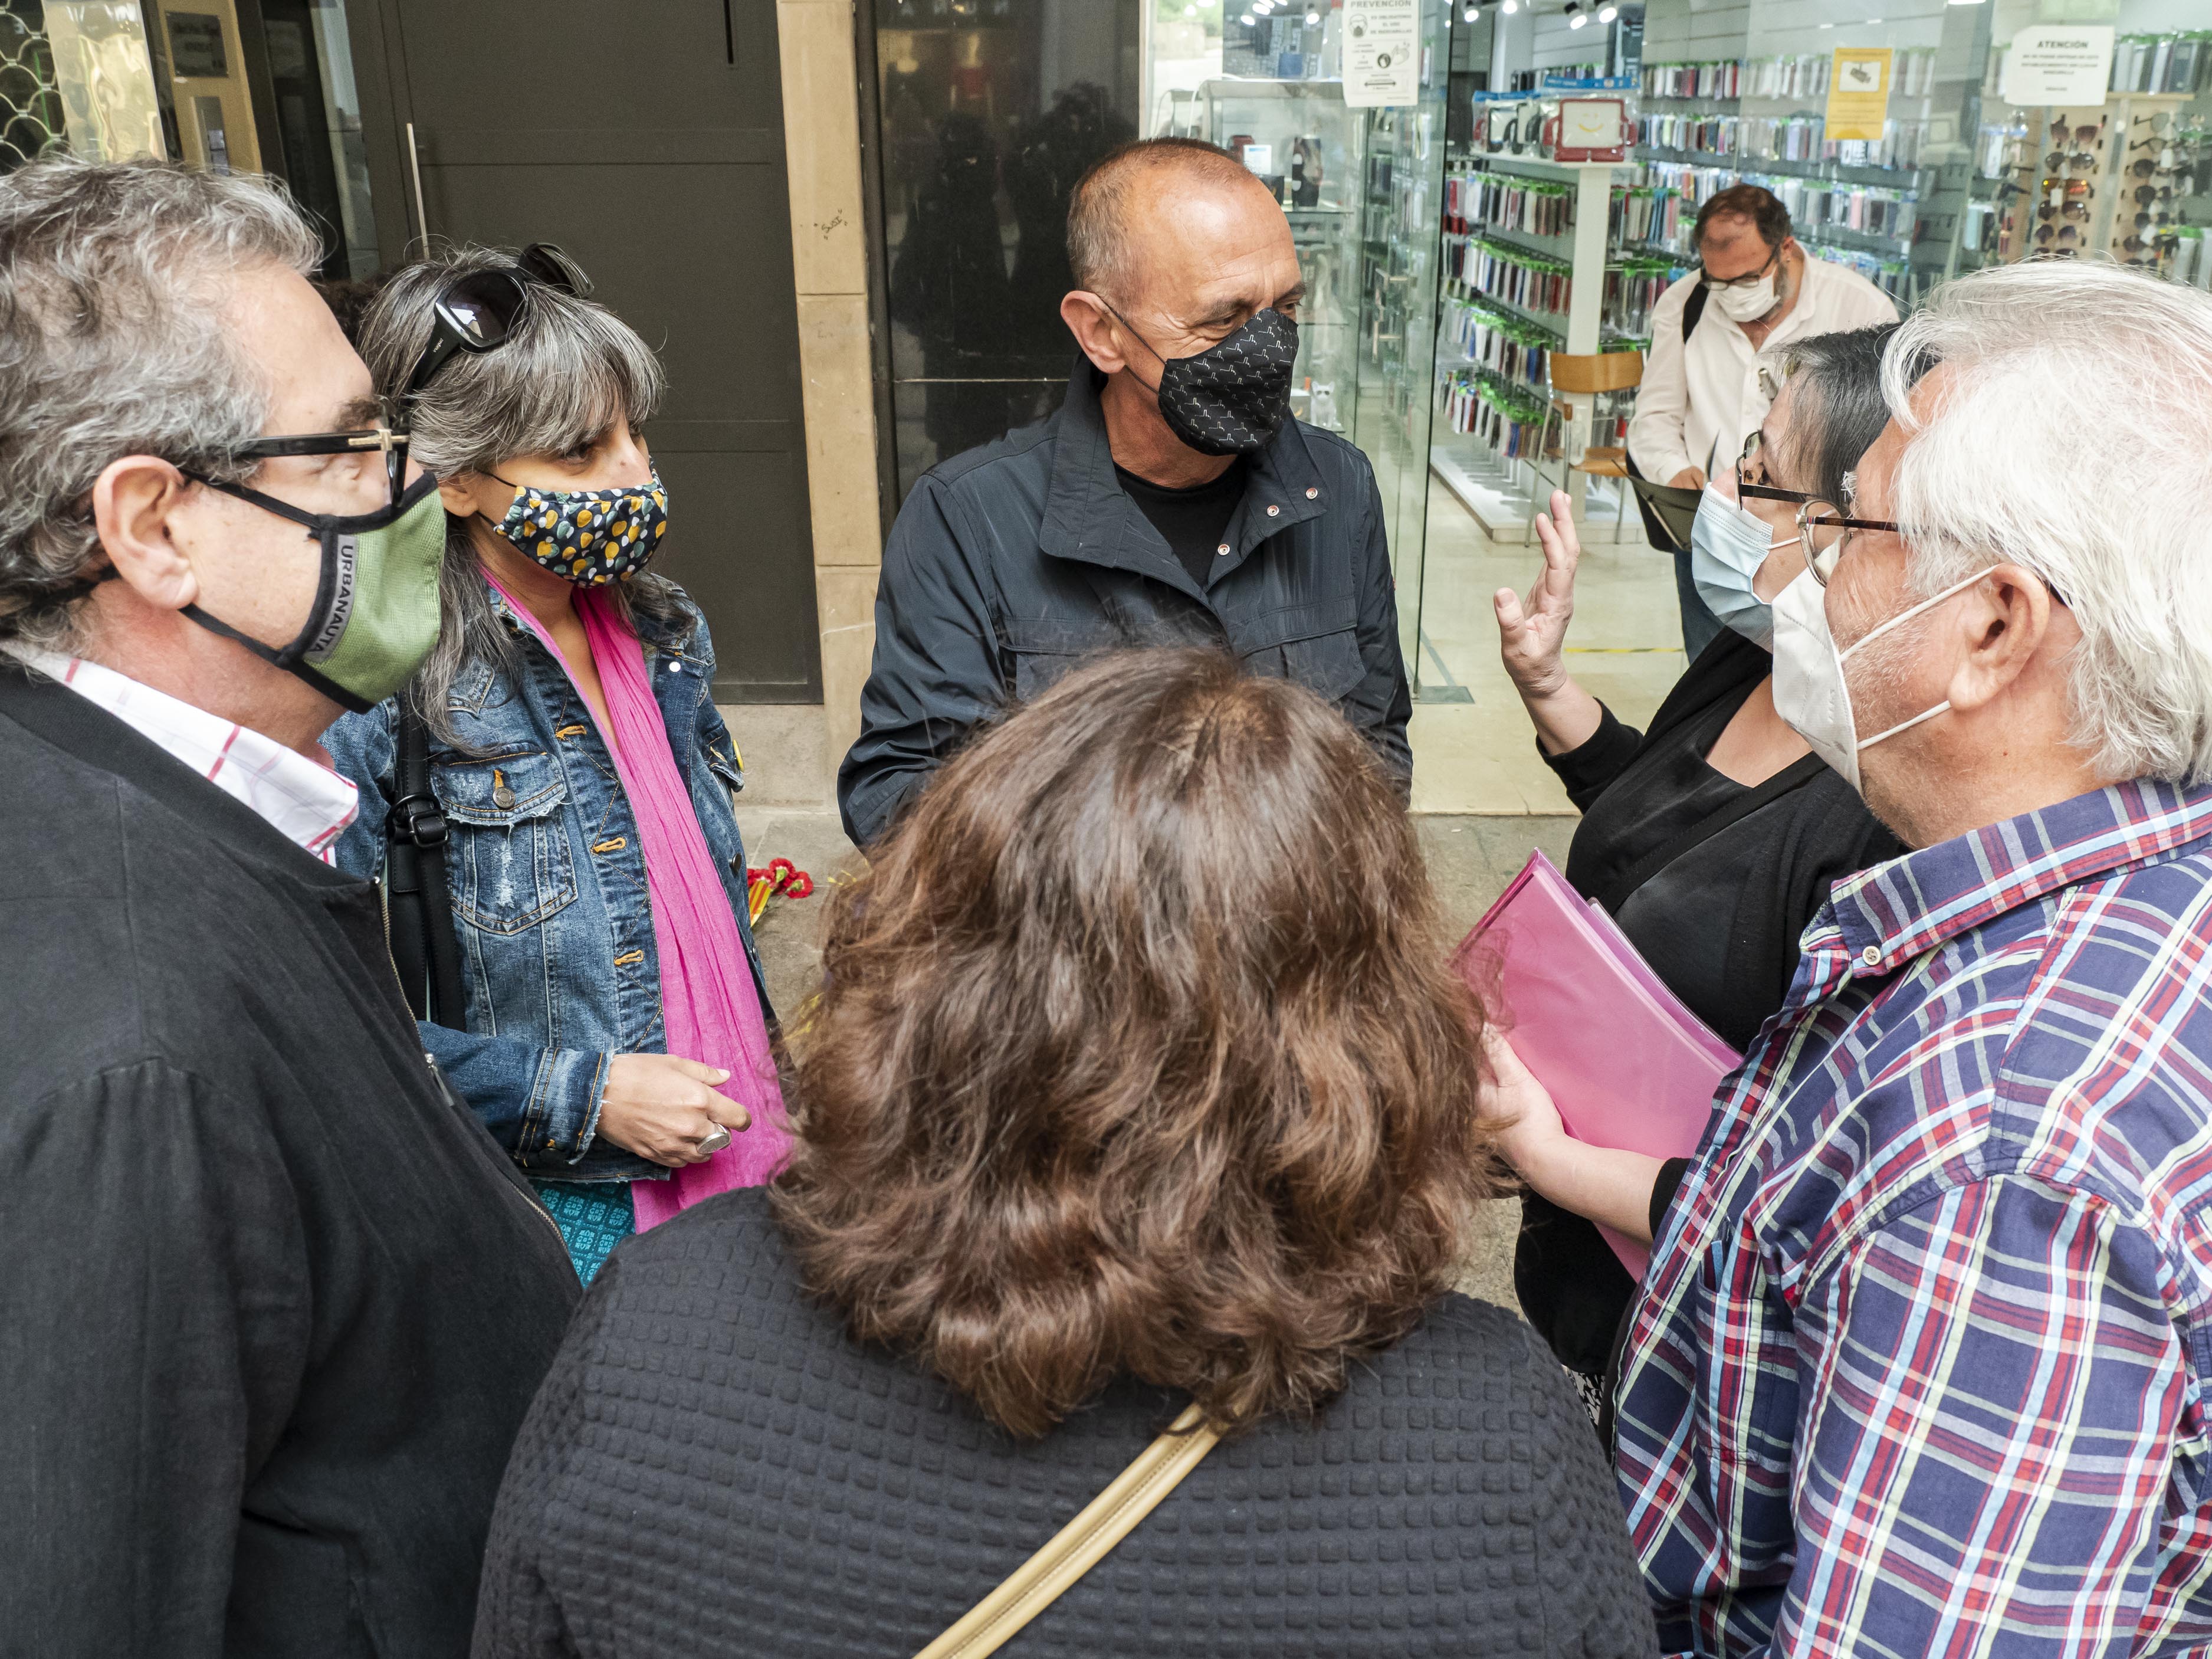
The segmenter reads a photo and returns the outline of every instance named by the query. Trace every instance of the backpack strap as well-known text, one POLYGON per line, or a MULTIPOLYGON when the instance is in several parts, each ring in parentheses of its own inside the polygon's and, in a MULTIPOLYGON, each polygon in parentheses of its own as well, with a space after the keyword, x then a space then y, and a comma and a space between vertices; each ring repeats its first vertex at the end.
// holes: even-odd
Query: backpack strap
POLYGON ((450 831, 431 784, 428 732, 421 719, 402 704, 395 720, 394 799, 386 819, 386 900, 389 948, 410 1007, 415 1017, 459 1029, 466 1018, 457 938, 444 858, 450 831))
MULTIPOLYGON (((1635 498, 1650 547, 1662 552, 1674 553, 1684 551, 1648 502, 1639 495, 1635 498)), ((1704 313, 1709 295, 1707 286, 1701 281, 1697 283, 1686 301, 1682 319, 1682 337, 1685 349, 1704 313)), ((1623 454, 1627 471, 1632 477, 1641 480, 1644 477, 1630 455, 1623 454)))
POLYGON ((1190 1406, 1084 1510, 957 1622, 919 1652, 915 1659, 981 1659, 994 1652, 1082 1577, 1162 1501, 1218 1442, 1219 1431, 1205 1424, 1196 1404, 1190 1406))

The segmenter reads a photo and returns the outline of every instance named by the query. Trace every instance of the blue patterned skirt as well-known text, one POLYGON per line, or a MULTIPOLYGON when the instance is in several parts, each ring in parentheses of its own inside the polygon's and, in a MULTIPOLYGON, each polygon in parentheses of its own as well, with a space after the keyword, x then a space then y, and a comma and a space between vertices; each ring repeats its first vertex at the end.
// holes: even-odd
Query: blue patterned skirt
POLYGON ((560 1231, 580 1281, 587 1286, 618 1243, 635 1231, 634 1207, 629 1181, 591 1182, 532 1182, 560 1231))

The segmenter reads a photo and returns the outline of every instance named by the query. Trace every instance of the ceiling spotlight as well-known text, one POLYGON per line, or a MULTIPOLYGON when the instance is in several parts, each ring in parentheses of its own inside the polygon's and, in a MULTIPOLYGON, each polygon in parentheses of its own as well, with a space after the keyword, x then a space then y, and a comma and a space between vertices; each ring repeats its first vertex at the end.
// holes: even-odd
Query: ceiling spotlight
POLYGON ((1577 5, 1571 3, 1565 9, 1570 29, 1578 29, 1586 26, 1589 20, 1588 14, 1582 12, 1577 5))
POLYGON ((1248 11, 1241 15, 1239 21, 1242 24, 1249 27, 1255 25, 1255 20, 1253 13, 1248 11))
POLYGON ((1519 9, 1518 0, 1502 0, 1501 9, 1504 15, 1510 16, 1516 14, 1519 9))
POLYGON ((1478 5, 1469 4, 1465 9, 1463 15, 1464 21, 1471 24, 1478 21, 1480 16, 1480 9, 1478 5))
POLYGON ((1319 11, 1310 10, 1306 15, 1305 22, 1310 27, 1318 26, 1322 21, 1319 11))
POLYGON ((1597 21, 1602 24, 1609 24, 1614 21, 1618 15, 1618 7, 1611 3, 1607 3, 1601 7, 1597 14, 1597 21))

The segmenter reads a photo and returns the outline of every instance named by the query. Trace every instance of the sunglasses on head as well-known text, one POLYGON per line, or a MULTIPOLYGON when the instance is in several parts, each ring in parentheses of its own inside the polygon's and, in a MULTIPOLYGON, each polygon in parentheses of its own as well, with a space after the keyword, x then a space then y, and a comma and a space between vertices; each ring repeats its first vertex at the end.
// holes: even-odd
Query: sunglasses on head
POLYGON ((532 284, 555 289, 581 300, 590 297, 594 287, 578 264, 555 244, 536 243, 524 249, 512 266, 459 274, 448 283, 433 303, 434 331, 398 398, 402 414, 455 352, 483 353, 507 343, 527 306, 532 284))

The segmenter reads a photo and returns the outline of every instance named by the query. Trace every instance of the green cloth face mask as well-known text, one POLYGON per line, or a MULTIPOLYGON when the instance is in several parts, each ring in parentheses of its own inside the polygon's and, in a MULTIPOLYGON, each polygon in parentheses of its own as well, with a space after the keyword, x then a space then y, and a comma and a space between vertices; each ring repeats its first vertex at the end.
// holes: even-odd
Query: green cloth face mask
POLYGON ((385 508, 359 515, 313 514, 247 487, 204 478, 199 481, 305 527, 320 544, 321 568, 316 599, 300 635, 281 649, 270 647, 191 605, 183 614, 306 682, 349 712, 364 712, 401 691, 437 641, 441 622, 439 579, 446 544, 446 514, 433 477, 425 472, 385 508))

